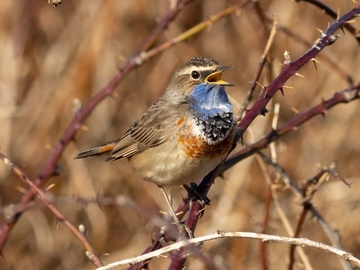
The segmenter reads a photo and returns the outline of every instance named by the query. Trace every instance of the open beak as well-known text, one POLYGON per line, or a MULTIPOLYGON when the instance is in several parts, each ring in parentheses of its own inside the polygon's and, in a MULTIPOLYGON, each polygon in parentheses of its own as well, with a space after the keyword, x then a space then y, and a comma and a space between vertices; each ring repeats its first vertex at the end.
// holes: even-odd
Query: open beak
POLYGON ((206 77, 205 82, 211 84, 221 85, 226 86, 234 86, 234 84, 227 82, 221 79, 222 72, 227 69, 231 67, 232 66, 224 66, 217 68, 217 70, 206 77))

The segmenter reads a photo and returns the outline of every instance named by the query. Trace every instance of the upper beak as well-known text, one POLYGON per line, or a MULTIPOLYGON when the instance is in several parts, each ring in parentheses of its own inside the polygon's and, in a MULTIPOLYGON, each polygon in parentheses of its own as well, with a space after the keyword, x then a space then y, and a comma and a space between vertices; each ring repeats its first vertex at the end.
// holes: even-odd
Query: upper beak
POLYGON ((211 84, 221 85, 226 86, 234 86, 234 84, 227 82, 221 79, 222 72, 227 69, 231 67, 232 66, 222 66, 218 68, 217 69, 217 70, 206 77, 205 82, 211 84))

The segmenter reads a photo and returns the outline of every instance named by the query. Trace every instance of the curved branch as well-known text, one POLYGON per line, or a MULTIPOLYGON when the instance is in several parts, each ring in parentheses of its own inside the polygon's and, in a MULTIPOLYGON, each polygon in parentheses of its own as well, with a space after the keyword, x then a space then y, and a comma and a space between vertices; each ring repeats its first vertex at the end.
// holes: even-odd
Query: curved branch
POLYGON ((317 105, 297 115, 287 122, 280 126, 275 130, 273 130, 261 139, 254 143, 250 145, 245 147, 229 157, 224 164, 221 169, 220 173, 222 173, 234 165, 238 162, 248 157, 262 149, 266 148, 270 143, 276 140, 285 134, 289 132, 294 130, 304 123, 316 116, 324 114, 328 110, 337 105, 343 103, 347 103, 360 98, 360 81, 359 83, 340 92, 335 93, 331 98, 322 101, 317 105))
MULTIPOLYGON (((37 187, 42 186, 50 178, 57 173, 57 163, 62 153, 71 140, 73 139, 76 133, 81 127, 82 122, 89 116, 94 108, 104 99, 112 94, 128 73, 139 65, 134 59, 140 55, 143 51, 148 49, 152 46, 154 42, 162 32, 169 24, 183 9, 187 5, 194 0, 179 0, 174 8, 169 10, 165 16, 160 21, 155 29, 141 46, 137 50, 133 57, 129 58, 124 65, 104 88, 103 88, 82 108, 76 112, 72 120, 65 131, 60 138, 59 142, 55 145, 47 162, 43 167, 34 182, 37 187)), ((13 215, 4 221, 0 229, 0 253, 6 242, 8 235, 22 213, 22 211, 25 207, 34 197, 34 193, 32 189, 28 189, 21 198, 17 204, 13 215)))
POLYGON ((121 266, 130 264, 134 264, 151 259, 151 258, 158 257, 163 254, 173 251, 175 251, 188 246, 201 243, 207 241, 224 238, 238 238, 257 239, 263 242, 268 243, 280 243, 294 245, 299 245, 305 247, 310 247, 318 249, 335 254, 343 259, 352 263, 356 266, 360 267, 360 260, 349 253, 344 251, 322 243, 313 241, 306 238, 295 238, 264 234, 249 232, 225 232, 219 231, 216 233, 204 236, 193 238, 185 241, 181 241, 152 252, 139 256, 130 259, 126 259, 121 261, 115 262, 96 269, 99 270, 109 270, 121 266))

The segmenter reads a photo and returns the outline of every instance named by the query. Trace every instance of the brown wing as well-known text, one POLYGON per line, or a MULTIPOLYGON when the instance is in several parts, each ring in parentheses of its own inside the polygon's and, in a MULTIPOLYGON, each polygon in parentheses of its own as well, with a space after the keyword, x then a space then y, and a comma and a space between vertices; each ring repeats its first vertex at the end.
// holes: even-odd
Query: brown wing
POLYGON ((129 157, 146 149, 160 144, 166 140, 173 132, 171 125, 175 125, 176 120, 180 117, 182 112, 186 109, 186 104, 180 104, 177 106, 169 106, 169 105, 164 98, 160 98, 157 102, 153 104, 143 116, 129 128, 129 129, 116 143, 111 153, 110 157, 105 160, 112 161, 123 158, 129 157))

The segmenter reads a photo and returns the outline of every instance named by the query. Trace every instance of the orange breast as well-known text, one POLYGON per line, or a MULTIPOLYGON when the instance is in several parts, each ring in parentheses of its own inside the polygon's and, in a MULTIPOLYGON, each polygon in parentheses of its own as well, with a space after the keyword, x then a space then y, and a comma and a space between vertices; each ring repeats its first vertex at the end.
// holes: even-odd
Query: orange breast
POLYGON ((207 143, 204 139, 199 136, 194 136, 192 133, 192 127, 189 125, 184 125, 180 130, 179 134, 177 135, 177 139, 178 143, 182 146, 185 153, 188 157, 195 159, 200 159, 204 157, 215 158, 224 155, 228 153, 232 145, 233 139, 233 130, 229 133, 232 135, 227 136, 224 140, 219 142, 216 144, 211 144, 207 143))

